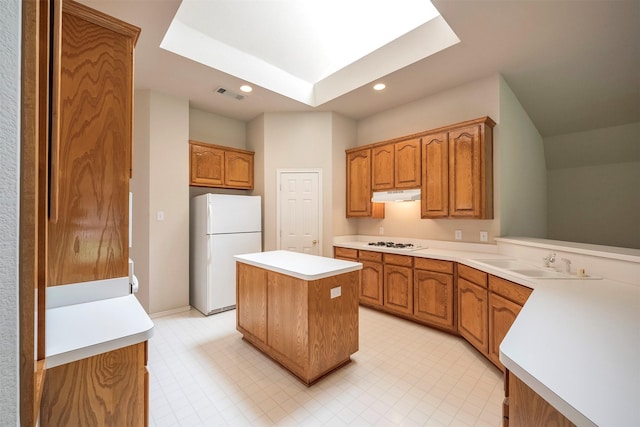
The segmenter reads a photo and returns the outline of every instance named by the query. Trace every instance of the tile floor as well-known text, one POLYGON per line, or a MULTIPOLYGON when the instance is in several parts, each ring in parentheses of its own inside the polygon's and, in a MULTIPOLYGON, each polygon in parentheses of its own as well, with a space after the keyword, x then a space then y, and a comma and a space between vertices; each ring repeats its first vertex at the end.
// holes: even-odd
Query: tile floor
POLYGON ((501 425, 501 404, 503 396, 502 374, 462 339, 392 316, 360 307, 360 350, 352 356, 352 362, 308 388, 277 364, 244 341, 235 329, 235 310, 206 317, 195 310, 179 314, 154 319, 155 333, 149 344, 150 398, 150 426, 480 426, 497 427, 501 425))

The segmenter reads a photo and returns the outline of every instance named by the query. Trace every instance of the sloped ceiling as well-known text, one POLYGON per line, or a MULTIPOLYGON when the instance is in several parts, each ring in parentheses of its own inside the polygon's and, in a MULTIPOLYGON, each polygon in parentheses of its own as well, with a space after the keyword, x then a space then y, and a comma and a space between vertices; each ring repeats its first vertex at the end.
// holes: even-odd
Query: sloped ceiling
MULTIPOLYGON (((380 77, 388 86, 383 92, 375 93, 368 82, 315 107, 259 86, 242 101, 216 94, 214 90, 220 86, 235 90, 247 80, 215 69, 159 48, 180 3, 174 0, 82 1, 82 2, 140 27, 142 31, 136 50, 135 88, 148 88, 190 99, 191 106, 227 117, 248 121, 265 112, 334 111, 356 120, 496 73, 502 73, 543 137, 640 121, 640 2, 634 0, 552 1, 502 0, 494 1, 434 0, 434 5, 460 40, 456 45, 380 77)), ((359 23, 354 19, 352 31, 357 32, 359 23)), ((400 52, 403 48, 400 43, 392 47, 400 52)))

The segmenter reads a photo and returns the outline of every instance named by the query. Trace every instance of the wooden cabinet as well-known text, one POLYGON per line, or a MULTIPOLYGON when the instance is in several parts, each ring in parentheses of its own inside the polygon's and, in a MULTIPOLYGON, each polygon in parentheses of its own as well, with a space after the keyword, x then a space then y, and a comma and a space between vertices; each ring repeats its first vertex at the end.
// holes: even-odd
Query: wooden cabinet
POLYGON ((372 158, 372 191, 378 191, 390 190, 395 187, 394 174, 394 144, 385 144, 387 145, 378 146, 371 148, 372 158))
POLYGON ((414 314, 415 318, 423 321, 430 325, 445 329, 449 331, 455 332, 457 328, 454 317, 455 311, 454 282, 453 277, 454 263, 449 261, 435 260, 415 257, 414 262, 414 314))
POLYGON ((47 285, 52 286, 128 276, 129 180, 131 176, 133 93, 133 51, 140 29, 71 1, 55 2, 54 17, 51 110, 50 183, 50 216, 47 235, 47 285))
POLYGON ((47 370, 41 404, 40 419, 40 426, 148 426, 148 394, 147 343, 143 342, 138 344, 111 351, 64 365, 58 366, 47 370))
POLYGON ((504 371, 504 367, 499 359, 499 346, 531 293, 531 289, 495 276, 489 275, 488 318, 488 328, 489 333, 488 344, 488 358, 497 366, 504 371))
POLYGON ((368 251, 359 251, 359 261, 364 265, 360 273, 360 292, 359 297, 360 303, 376 307, 382 307, 384 303, 383 295, 384 293, 384 282, 382 258, 382 254, 378 252, 368 251))
POLYGON ((416 188, 420 187, 421 175, 420 139, 419 138, 382 145, 372 147, 372 187, 373 191, 383 191, 397 189, 416 188))
POLYGON ((563 427, 576 427, 573 423, 520 379, 511 372, 507 371, 505 377, 505 390, 506 394, 505 403, 503 406, 503 412, 504 422, 502 426, 511 427, 548 426, 563 427))
POLYGON ((371 203, 372 192, 371 181, 371 148, 364 149, 355 149, 347 150, 346 167, 347 167, 346 176, 347 187, 346 192, 346 217, 363 217, 384 218, 384 203, 371 203))
POLYGON ((383 293, 384 307, 389 310, 409 315, 413 314, 413 257, 390 254, 384 254, 383 258, 384 264, 383 268, 384 276, 384 289, 383 293))
POLYGON ((190 185, 207 187, 241 189, 252 189, 254 184, 254 152, 242 150, 194 141, 189 141, 190 149, 190 185))
POLYGON ((394 186, 396 189, 417 188, 421 186, 421 141, 419 138, 398 142, 394 144, 394 186))
POLYGON ((354 271, 317 280, 305 280, 250 265, 238 266, 237 288, 240 295, 237 301, 237 328, 243 335, 244 339, 274 359, 308 385, 328 373, 349 362, 351 354, 358 350, 358 301, 357 288, 358 272, 354 271), (332 290, 339 287, 341 291, 339 297, 332 297, 332 290))
POLYGON ((495 124, 489 117, 466 122, 440 129, 432 134, 426 135, 422 141, 422 201, 421 214, 422 218, 439 218, 443 217, 485 219, 493 218, 493 169, 492 134, 495 124))
POLYGON ((487 310, 488 299, 487 284, 487 274, 481 271, 459 264, 458 269, 458 332, 462 336, 471 344, 485 355, 488 353, 488 333, 487 310))

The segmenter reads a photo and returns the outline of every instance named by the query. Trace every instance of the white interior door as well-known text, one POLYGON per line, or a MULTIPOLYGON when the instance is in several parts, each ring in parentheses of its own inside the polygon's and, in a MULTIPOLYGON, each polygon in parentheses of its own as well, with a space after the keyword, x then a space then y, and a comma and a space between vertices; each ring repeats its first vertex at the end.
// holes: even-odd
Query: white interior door
POLYGON ((278 225, 279 241, 278 248, 315 255, 322 255, 320 237, 321 233, 320 190, 320 171, 279 171, 279 221, 278 225))

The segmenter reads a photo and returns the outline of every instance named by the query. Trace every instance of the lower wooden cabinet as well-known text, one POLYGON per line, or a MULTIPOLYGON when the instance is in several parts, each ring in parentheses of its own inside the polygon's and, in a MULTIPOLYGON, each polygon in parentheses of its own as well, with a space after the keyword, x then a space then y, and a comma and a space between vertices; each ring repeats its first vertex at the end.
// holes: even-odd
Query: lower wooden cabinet
POLYGON ((384 304, 383 295, 383 268, 381 263, 366 261, 361 261, 363 267, 360 273, 360 293, 359 298, 361 303, 363 303, 380 307, 384 304))
POLYGON ((40 414, 40 426, 111 426, 115 427, 126 426, 148 426, 148 398, 147 343, 143 342, 134 345, 111 351, 46 370, 40 414))
POLYGON ((248 333, 252 334, 257 341, 267 344, 267 274, 266 270, 254 268, 242 263, 236 263, 236 292, 237 298, 236 311, 237 325, 248 333))
POLYGON ((503 427, 510 427, 551 426, 558 427, 575 427, 575 425, 554 407, 520 379, 508 370, 505 375, 505 402, 503 406, 503 427))
POLYGON ((413 315, 413 285, 413 257, 393 254, 384 254, 383 258, 384 264, 383 270, 384 272, 384 286, 383 295, 385 308, 392 311, 407 315, 413 315))
POLYGON ((416 258, 414 272, 414 317, 431 325, 451 331, 457 330, 454 316, 455 312, 453 262, 416 258))
POLYGON ((487 289, 477 285, 465 279, 458 277, 458 332, 462 336, 471 344, 484 354, 486 355, 488 351, 487 295, 487 289))

